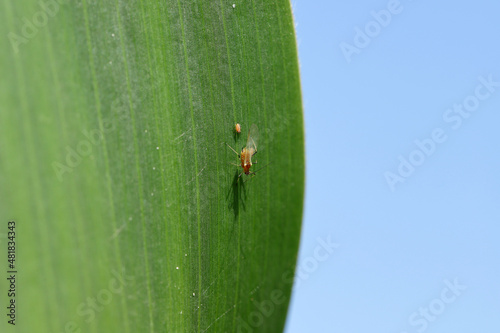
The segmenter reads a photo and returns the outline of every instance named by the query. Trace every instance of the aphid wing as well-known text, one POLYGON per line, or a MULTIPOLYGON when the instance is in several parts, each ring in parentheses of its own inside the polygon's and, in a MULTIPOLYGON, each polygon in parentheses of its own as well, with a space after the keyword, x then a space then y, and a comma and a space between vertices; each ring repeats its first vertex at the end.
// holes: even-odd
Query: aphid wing
POLYGON ((246 147, 249 150, 253 150, 253 153, 257 151, 258 130, 257 126, 254 124, 252 124, 248 135, 246 147))

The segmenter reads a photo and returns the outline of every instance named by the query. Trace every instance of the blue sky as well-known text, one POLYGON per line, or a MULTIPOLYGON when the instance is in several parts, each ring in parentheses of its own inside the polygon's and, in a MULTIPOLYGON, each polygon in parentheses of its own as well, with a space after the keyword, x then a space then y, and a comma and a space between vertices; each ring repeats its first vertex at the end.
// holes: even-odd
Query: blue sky
POLYGON ((294 0, 293 5, 297 28, 305 113, 307 165, 306 202, 297 277, 286 328, 286 333, 319 332, 357 333, 362 332, 406 333, 423 332, 500 332, 500 259, 500 154, 500 26, 498 18, 500 1, 459 1, 316 1, 294 0), (320 247, 327 242, 334 246, 320 247))

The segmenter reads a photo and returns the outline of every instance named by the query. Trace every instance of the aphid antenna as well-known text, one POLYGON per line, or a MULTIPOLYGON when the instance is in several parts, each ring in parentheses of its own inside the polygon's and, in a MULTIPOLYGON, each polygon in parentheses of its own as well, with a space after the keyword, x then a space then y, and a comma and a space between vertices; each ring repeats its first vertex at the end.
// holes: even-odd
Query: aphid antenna
POLYGON ((253 174, 254 174, 259 171, 263 169, 268 166, 268 165, 272 163, 273 162, 270 162, 268 163, 262 167, 254 171, 253 170, 253 174))
POLYGON ((227 146, 239 157, 240 157, 240 154, 228 144, 226 143, 227 146))

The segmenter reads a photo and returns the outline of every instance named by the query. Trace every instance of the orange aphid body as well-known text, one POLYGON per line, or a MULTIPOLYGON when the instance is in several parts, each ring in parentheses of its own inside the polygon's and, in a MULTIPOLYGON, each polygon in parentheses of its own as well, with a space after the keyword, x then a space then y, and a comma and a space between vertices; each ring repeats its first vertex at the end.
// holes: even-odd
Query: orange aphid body
POLYGON ((248 175, 250 174, 250 167, 252 166, 251 157, 256 153, 256 149, 250 148, 251 149, 244 147, 240 155, 241 165, 243 169, 245 174, 248 175))
POLYGON ((241 127, 239 123, 238 122, 235 126, 235 129, 236 133, 241 133, 241 127))
POLYGON ((239 176, 244 173, 247 175, 254 174, 250 170, 252 163, 252 156, 257 153, 257 146, 258 130, 256 125, 252 124, 248 134, 246 146, 242 148, 241 154, 238 154, 232 147, 228 145, 238 156, 240 159, 242 169, 243 167, 243 172, 239 176))
POLYGON ((240 155, 241 165, 246 175, 250 175, 250 168, 252 165, 251 157, 257 153, 257 146, 258 130, 256 125, 252 124, 247 138, 247 142, 246 146, 242 150, 240 155))

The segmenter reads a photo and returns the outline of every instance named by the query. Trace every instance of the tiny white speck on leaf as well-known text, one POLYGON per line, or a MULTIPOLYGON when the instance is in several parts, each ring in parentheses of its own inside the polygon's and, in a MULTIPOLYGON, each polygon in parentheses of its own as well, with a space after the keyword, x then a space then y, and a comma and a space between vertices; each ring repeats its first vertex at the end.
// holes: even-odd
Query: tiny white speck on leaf
POLYGON ((153 167, 153 170, 155 170, 155 167, 153 167))
POLYGON ((195 296, 195 293, 193 293, 193 296, 195 296))
POLYGON ((147 133, 148 132, 147 129, 143 132, 147 133))
POLYGON ((151 196, 154 196, 154 193, 151 193, 151 196))
POLYGON ((180 267, 176 267, 177 271, 179 268, 180 267))
POLYGON ((234 8, 237 6, 234 4, 231 6, 234 8))
POLYGON ((113 37, 115 37, 115 34, 113 33, 110 35, 113 37))
POLYGON ((157 147, 155 148, 158 150, 161 148, 157 147))

